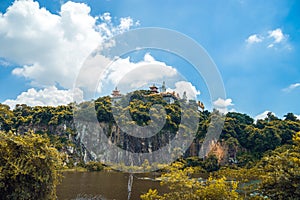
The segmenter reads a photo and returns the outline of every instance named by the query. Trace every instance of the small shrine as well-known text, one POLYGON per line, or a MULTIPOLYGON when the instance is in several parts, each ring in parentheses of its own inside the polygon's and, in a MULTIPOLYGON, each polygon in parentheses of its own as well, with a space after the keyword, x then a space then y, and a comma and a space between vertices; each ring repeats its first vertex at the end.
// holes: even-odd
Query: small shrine
POLYGON ((163 83, 161 87, 161 91, 160 89, 161 93, 167 92, 166 91, 165 80, 164 82, 163 80, 163 83))
POLYGON ((121 91, 117 89, 117 86, 112 92, 111 97, 113 101, 116 101, 122 98, 123 95, 119 92, 121 91))
POLYGON ((112 95, 111 93, 112 97, 119 97, 123 95, 120 94, 120 90, 117 89, 117 87, 112 91, 112 95))
POLYGON ((182 99, 185 101, 189 100, 188 99, 186 92, 185 90, 183 93, 183 95, 182 99))
POLYGON ((158 89, 159 88, 154 85, 156 84, 153 84, 153 85, 149 87, 152 94, 154 94, 159 93, 158 89))

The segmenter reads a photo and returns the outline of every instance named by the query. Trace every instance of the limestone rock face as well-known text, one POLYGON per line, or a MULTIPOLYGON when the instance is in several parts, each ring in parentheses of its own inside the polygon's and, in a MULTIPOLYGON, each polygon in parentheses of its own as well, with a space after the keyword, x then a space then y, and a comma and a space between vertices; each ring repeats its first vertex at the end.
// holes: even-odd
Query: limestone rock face
MULTIPOLYGON (((50 135, 57 136, 63 140, 65 145, 60 150, 68 155, 68 160, 73 159, 73 162, 77 163, 81 160, 85 162, 93 160, 104 160, 110 147, 115 146, 129 152, 136 153, 152 153, 169 144, 170 141, 174 138, 176 134, 169 131, 161 131, 157 134, 148 138, 141 138, 130 135, 123 131, 114 123, 97 123, 97 128, 87 122, 76 126, 73 121, 69 121, 56 125, 31 125, 18 127, 17 134, 23 134, 28 131, 32 130, 37 133, 46 133, 50 135)), ((237 151, 230 148, 223 142, 212 142, 210 145, 211 153, 217 156, 218 160, 221 165, 227 164, 230 160, 235 159, 235 155, 237 151)), ((184 157, 199 156, 199 152, 201 148, 201 142, 195 138, 188 148, 181 146, 176 149, 187 149, 183 155, 184 157)), ((175 154, 176 148, 170 148, 167 156, 175 154)), ((138 133, 134 134, 138 136, 138 133)))

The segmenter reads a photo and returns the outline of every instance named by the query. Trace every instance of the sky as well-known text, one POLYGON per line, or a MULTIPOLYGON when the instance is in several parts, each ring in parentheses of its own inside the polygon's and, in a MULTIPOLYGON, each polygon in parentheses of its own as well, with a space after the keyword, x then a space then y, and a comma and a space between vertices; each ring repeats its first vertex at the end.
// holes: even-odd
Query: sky
MULTIPOLYGON (((183 91, 187 91, 189 97, 199 99, 210 108, 214 106, 225 112, 234 111, 245 113, 253 117, 262 118, 270 111, 281 117, 290 112, 300 116, 300 13, 300 1, 294 0, 269 0, 265 1, 253 0, 214 0, 210 1, 194 0, 187 1, 179 0, 123 0, 75 0, 71 1, 57 0, 21 0, 17 1, 7 0, 1 0, 0 7, 0 102, 13 106, 17 103, 25 103, 29 105, 53 105, 66 104, 74 100, 73 96, 80 98, 86 98, 81 90, 73 87, 77 77, 86 60, 92 52, 109 38, 128 31, 148 27, 158 27, 173 30, 183 34, 192 39, 204 48, 218 68, 223 81, 226 94, 226 98, 210 99, 207 88, 202 78, 196 76, 190 64, 185 60, 177 56, 164 51, 152 50, 143 50, 131 53, 118 58, 109 68, 102 79, 98 80, 98 92, 106 94, 120 81, 130 86, 128 79, 134 78, 135 88, 141 88, 146 87, 146 83, 160 83, 165 80, 169 90, 175 90, 182 95, 183 91), (151 66, 155 70, 148 70, 151 66)), ((90 76, 86 81, 95 77, 90 76)))

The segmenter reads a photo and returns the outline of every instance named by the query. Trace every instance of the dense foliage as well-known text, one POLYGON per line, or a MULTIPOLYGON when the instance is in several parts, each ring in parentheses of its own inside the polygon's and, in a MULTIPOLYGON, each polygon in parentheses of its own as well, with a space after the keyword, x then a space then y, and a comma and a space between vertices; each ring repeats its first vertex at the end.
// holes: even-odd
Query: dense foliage
POLYGON ((49 139, 45 137, 31 133, 26 134, 22 136, 18 136, 11 133, 0 132, 0 189, 1 199, 16 199, 14 200, 27 199, 56 199, 56 185, 59 183, 61 176, 58 170, 62 167, 61 156, 55 148, 51 146, 49 139))
MULTIPOLYGON (((239 166, 251 166, 261 159, 266 152, 271 151, 282 145, 291 144, 293 135, 299 131, 300 131, 300 121, 292 113, 288 113, 283 120, 276 117, 271 113, 264 119, 260 119, 255 122, 252 118, 245 114, 230 112, 226 114, 226 116, 223 129, 219 141, 220 142, 228 147, 228 156, 234 160, 233 163, 235 163, 239 166)), ((210 112, 204 112, 199 114, 201 115, 200 126, 197 136, 200 141, 204 138, 206 129, 209 123, 210 117, 210 112)))
POLYGON ((167 185, 170 191, 170 192, 160 195, 157 190, 150 189, 147 194, 141 195, 141 200, 175 200, 179 199, 200 200, 229 199, 227 200, 235 199, 239 199, 239 195, 236 191, 237 187, 237 182, 230 181, 226 181, 225 177, 218 179, 213 179, 210 177, 206 180, 199 179, 192 177, 196 170, 192 167, 184 167, 184 163, 180 162, 176 162, 166 169, 168 172, 163 174, 161 178, 162 178, 161 185, 167 185))
POLYGON ((300 199, 300 131, 293 137, 293 146, 284 150, 283 149, 279 149, 270 155, 263 158, 258 167, 262 172, 260 177, 262 181, 260 187, 260 191, 265 195, 273 199, 300 199))
POLYGON ((89 161, 91 162, 87 162, 84 167, 89 171, 102 171, 104 167, 101 163, 93 161, 89 161))

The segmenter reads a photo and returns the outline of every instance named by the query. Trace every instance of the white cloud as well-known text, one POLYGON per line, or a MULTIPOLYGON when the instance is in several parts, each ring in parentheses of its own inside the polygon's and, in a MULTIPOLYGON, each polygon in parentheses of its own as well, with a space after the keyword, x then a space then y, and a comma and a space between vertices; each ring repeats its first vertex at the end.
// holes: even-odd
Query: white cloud
POLYGON ((83 97, 83 94, 81 90, 77 89, 73 91, 74 90, 58 90, 55 86, 51 86, 41 90, 37 90, 33 88, 30 89, 25 92, 23 92, 15 99, 17 100, 12 100, 10 99, 3 102, 3 103, 8 105, 12 108, 17 104, 26 104, 30 106, 37 106, 35 105, 44 106, 49 105, 51 106, 64 105, 74 101, 73 97, 79 101, 81 101, 83 97))
POLYGON ((269 112, 270 114, 270 112, 274 115, 276 116, 275 113, 274 113, 270 111, 267 110, 263 112, 264 113, 258 114, 258 115, 254 117, 255 121, 259 120, 260 119, 265 119, 267 116, 269 112))
POLYGON ((111 22, 111 18, 110 13, 106 12, 104 13, 100 16, 100 18, 101 20, 107 22, 111 22))
POLYGON ((153 84, 154 83, 162 83, 162 81, 166 81, 170 84, 174 84, 180 78, 178 73, 176 69, 171 66, 168 66, 166 63, 155 60, 149 53, 145 53, 144 60, 136 63, 130 61, 130 57, 118 59, 110 65, 101 78, 98 90, 98 92, 103 92, 104 94, 111 91, 107 91, 108 88, 112 89, 116 86, 124 93, 134 90, 143 88, 153 84))
POLYGON ((124 18, 122 18, 120 19, 120 23, 119 26, 120 30, 125 31, 129 30, 130 28, 131 27, 135 25, 139 25, 139 22, 136 22, 134 25, 134 22, 132 18, 128 17, 124 18))
POLYGON ((256 34, 249 36, 246 40, 247 43, 249 44, 258 43, 262 42, 262 39, 264 38, 262 38, 256 34))
MULTIPOLYGON (((229 99, 226 99, 219 98, 213 102, 214 107, 222 113, 227 113, 228 111, 228 107, 235 105, 232 103, 232 99, 228 98, 229 99)), ((232 111, 234 111, 233 109, 232 111)))
POLYGON ((217 107, 226 107, 234 105, 233 103, 232 105, 232 99, 228 98, 230 99, 225 99, 225 100, 221 98, 218 98, 217 100, 213 102, 213 105, 217 107))
POLYGON ((295 89, 299 87, 300 87, 300 83, 296 83, 292 84, 286 88, 283 89, 284 92, 290 92, 295 89))
POLYGON ((144 56, 144 61, 147 62, 152 62, 156 60, 149 54, 151 53, 146 53, 144 56))
POLYGON ((171 92, 174 91, 179 94, 181 98, 183 97, 183 93, 186 92, 187 98, 195 100, 197 95, 200 95, 200 91, 196 89, 197 88, 190 83, 191 82, 183 81, 179 81, 175 83, 175 88, 173 89, 168 88, 167 91, 171 92))
POLYGON ((279 28, 277 28, 277 29, 269 31, 268 30, 269 37, 274 39, 275 40, 274 43, 279 43, 283 41, 286 37, 283 33, 281 29, 279 28))
POLYGON ((144 54, 144 59, 138 62, 131 62, 130 57, 117 59, 113 62, 111 64, 110 61, 100 56, 94 56, 87 60, 89 63, 86 72, 87 76, 83 75, 83 80, 80 80, 81 85, 84 85, 90 87, 90 89, 84 89, 85 93, 88 93, 88 91, 94 92, 95 90, 94 86, 96 82, 98 85, 97 92, 96 96, 101 96, 110 94, 113 89, 117 86, 120 91, 124 94, 128 92, 140 89, 148 89, 149 85, 156 84, 159 88, 164 80, 166 83, 168 88, 174 88, 170 91, 176 91, 182 97, 184 91, 186 91, 187 97, 190 99, 195 99, 196 95, 201 93, 189 82, 184 81, 183 77, 181 77, 176 68, 170 66, 163 62, 157 60, 149 53, 144 54), (99 64, 107 66, 106 70, 98 73, 99 69, 96 69, 99 64), (90 78, 89 74, 92 74, 96 76, 95 78, 90 78), (96 74, 102 74, 102 76, 98 76, 98 79, 96 74))
POLYGON ((279 28, 276 29, 267 31, 268 32, 259 33, 251 35, 245 40, 247 44, 262 43, 268 48, 274 48, 278 47, 279 44, 286 49, 290 50, 292 49, 290 45, 289 45, 287 41, 288 35, 283 33, 283 31, 279 28))
POLYGON ((100 31, 102 33, 102 37, 105 39, 124 32, 129 30, 131 27, 140 25, 139 21, 135 21, 130 17, 120 18, 118 27, 117 25, 116 27, 112 22, 110 13, 106 12, 99 17, 96 17, 96 19, 100 18, 102 21, 102 23, 98 24, 96 27, 96 29, 100 31))
POLYGON ((283 45, 286 49, 290 50, 292 49, 290 45, 286 43, 288 36, 288 35, 283 33, 281 29, 279 28, 277 28, 277 29, 269 31, 268 32, 268 38, 272 39, 271 43, 266 47, 271 48, 275 48, 276 46, 274 45, 279 44, 285 44, 283 45))
POLYGON ((122 26, 113 26, 109 12, 104 14, 100 17, 94 17, 90 15, 90 7, 83 3, 76 3, 69 1, 61 6, 61 11, 57 14, 50 13, 47 9, 39 7, 39 3, 32 0, 16 1, 7 9, 6 13, 0 15, 0 56, 14 62, 22 67, 13 69, 12 74, 24 77, 32 81, 32 85, 44 87, 50 86, 58 84, 65 88, 72 88, 75 79, 79 70, 87 56, 100 44, 108 37, 129 29, 134 23, 131 18, 126 18, 121 20, 122 26), (104 21, 98 25, 97 22, 99 18, 104 21))
POLYGON ((300 119, 300 115, 294 115, 296 116, 299 121, 300 119))

